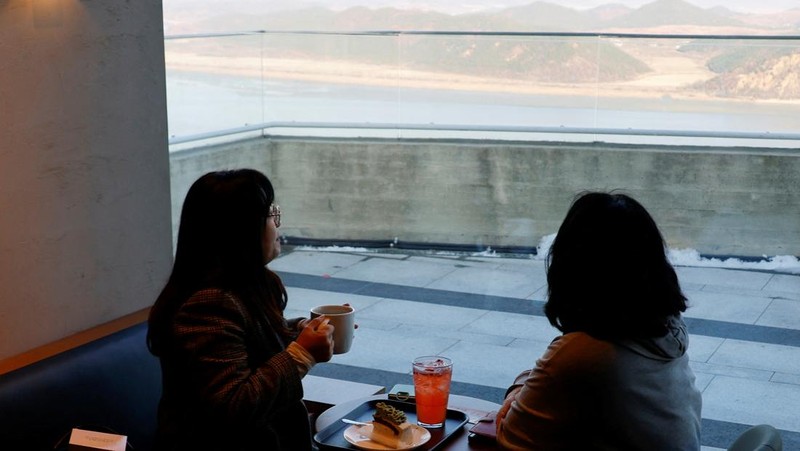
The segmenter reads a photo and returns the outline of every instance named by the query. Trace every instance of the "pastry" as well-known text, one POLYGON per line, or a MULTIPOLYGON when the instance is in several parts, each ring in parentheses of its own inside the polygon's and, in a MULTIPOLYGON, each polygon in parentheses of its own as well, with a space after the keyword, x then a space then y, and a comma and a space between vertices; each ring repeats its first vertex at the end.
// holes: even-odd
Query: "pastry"
POLYGON ((404 412, 386 403, 380 402, 376 404, 376 410, 373 415, 372 430, 370 434, 370 440, 388 447, 395 449, 410 446, 413 441, 413 430, 411 425, 407 420, 404 412))

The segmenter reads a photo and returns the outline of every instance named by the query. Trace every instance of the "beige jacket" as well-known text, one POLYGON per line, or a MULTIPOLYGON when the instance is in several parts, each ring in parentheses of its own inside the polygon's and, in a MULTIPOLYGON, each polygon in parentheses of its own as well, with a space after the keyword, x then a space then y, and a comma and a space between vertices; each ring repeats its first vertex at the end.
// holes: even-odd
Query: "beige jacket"
POLYGON ((498 443, 506 450, 692 450, 700 450, 701 395, 694 383, 695 379, 686 354, 688 339, 685 326, 679 317, 671 323, 671 333, 656 339, 612 343, 594 338, 582 332, 569 333, 556 338, 537 362, 534 369, 521 374, 509 390, 521 387, 511 408, 498 429, 498 443))

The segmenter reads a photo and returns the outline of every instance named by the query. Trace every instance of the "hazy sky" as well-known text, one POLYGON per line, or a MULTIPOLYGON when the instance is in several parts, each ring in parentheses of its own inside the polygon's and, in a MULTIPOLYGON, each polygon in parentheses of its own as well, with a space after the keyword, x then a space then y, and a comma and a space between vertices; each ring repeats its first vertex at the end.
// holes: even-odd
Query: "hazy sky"
MULTIPOLYGON (((463 12, 530 4, 537 0, 508 0, 490 1, 468 0, 315 0, 294 0, 298 3, 325 5, 338 9, 358 5, 375 7, 384 6, 392 6, 400 8, 422 8, 450 12, 463 12)), ((697 6, 706 8, 721 5, 737 11, 758 13, 783 11, 800 7, 800 1, 796 0, 686 0, 687 2, 697 6)), ((583 9, 611 3, 623 4, 632 7, 639 7, 655 0, 548 0, 552 3, 577 9, 583 9)))
MULTIPOLYGON (((492 1, 470 0, 291 0, 238 0, 234 3, 227 0, 163 0, 165 9, 195 7, 199 4, 214 4, 227 9, 253 8, 257 11, 301 8, 314 5, 338 10, 356 6, 367 6, 372 8, 389 7, 434 10, 454 14, 530 4, 538 0, 498 0, 492 1)), ((800 0, 685 0, 691 4, 701 7, 725 6, 738 12, 761 13, 778 12, 800 7, 800 0)), ((605 4, 622 4, 632 7, 639 7, 655 0, 543 0, 555 4, 576 9, 586 9, 605 4)))

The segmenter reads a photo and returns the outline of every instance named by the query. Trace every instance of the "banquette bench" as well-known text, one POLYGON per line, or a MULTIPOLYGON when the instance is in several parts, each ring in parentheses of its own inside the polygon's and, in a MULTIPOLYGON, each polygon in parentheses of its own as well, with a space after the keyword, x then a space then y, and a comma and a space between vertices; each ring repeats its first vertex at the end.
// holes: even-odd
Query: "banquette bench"
MULTIPOLYGON (((159 360, 150 354, 146 345, 147 323, 140 323, 101 338, 4 374, 0 374, 0 451, 65 451, 72 427, 124 435, 128 437, 129 451, 150 451, 153 445, 158 401, 162 392, 159 360)), ((321 412, 338 403, 383 392, 385 387, 309 375, 303 381, 306 403, 312 419, 321 412)))
POLYGON ((149 353, 146 344, 146 323, 140 323, 78 347, 23 367, 0 376, 0 451, 45 451, 65 449, 71 429, 76 427, 128 436, 129 450, 146 451, 151 450, 156 423, 156 411, 161 392, 160 368, 158 360, 149 353))

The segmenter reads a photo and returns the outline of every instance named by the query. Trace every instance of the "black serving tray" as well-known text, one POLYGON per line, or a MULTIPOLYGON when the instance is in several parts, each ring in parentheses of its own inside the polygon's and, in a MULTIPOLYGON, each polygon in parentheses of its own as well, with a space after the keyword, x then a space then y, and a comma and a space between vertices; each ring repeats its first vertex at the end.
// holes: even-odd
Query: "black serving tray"
MULTIPOLYGON (((343 418, 365 422, 369 422, 373 420, 372 416, 375 411, 375 405, 381 401, 405 412, 408 421, 414 425, 417 421, 416 408, 415 404, 394 400, 384 400, 378 399, 368 401, 358 406, 341 417, 337 418, 327 427, 315 434, 314 440, 321 450, 351 450, 358 449, 344 439, 344 430, 351 426, 339 420, 343 418)), ((440 449, 440 445, 446 442, 451 435, 461 429, 469 421, 466 413, 457 410, 447 409, 444 427, 427 429, 431 435, 431 439, 416 450, 429 451, 440 449)))

